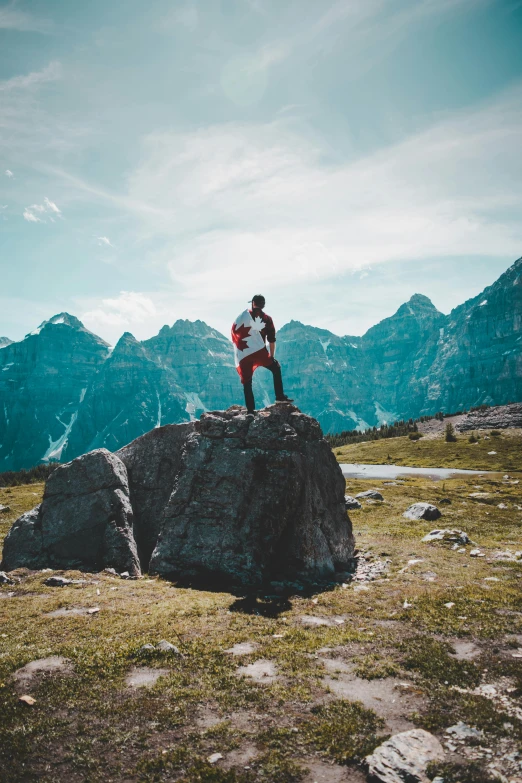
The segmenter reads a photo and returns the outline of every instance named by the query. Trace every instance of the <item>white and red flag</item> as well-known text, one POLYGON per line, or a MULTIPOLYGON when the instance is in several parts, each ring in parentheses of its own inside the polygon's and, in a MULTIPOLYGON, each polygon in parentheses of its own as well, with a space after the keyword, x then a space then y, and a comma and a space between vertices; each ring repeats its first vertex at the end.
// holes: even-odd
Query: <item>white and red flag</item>
POLYGON ((265 367, 272 364, 273 360, 266 348, 264 339, 261 332, 266 325, 260 317, 253 318, 248 308, 238 316, 232 326, 231 334, 234 345, 236 368, 243 383, 251 381, 254 370, 261 366, 265 367))

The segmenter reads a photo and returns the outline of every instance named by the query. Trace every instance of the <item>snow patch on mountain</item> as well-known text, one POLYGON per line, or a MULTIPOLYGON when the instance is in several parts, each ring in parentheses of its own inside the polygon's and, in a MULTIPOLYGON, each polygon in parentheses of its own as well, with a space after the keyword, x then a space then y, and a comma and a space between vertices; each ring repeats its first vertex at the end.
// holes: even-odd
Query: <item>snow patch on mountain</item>
POLYGON ((67 440, 76 420, 78 415, 78 411, 75 411, 71 416, 70 422, 66 426, 56 415, 56 419, 66 428, 64 432, 56 441, 52 441, 52 436, 48 434, 49 440, 49 447, 42 458, 42 462, 48 462, 51 460, 60 460, 62 452, 67 442, 67 440))
POLYGON ((156 391, 157 400, 158 404, 158 411, 156 425, 155 423, 155 428, 159 428, 161 426, 162 408, 160 396, 158 391, 156 391))
POLYGON ((195 412, 198 410, 205 412, 208 412, 208 408, 203 404, 198 394, 193 392, 185 392, 184 395, 187 401, 187 404, 185 408, 186 411, 189 415, 192 422, 196 419, 195 412))
POLYGON ((382 426, 383 425, 390 424, 399 419, 398 414, 390 411, 385 410, 383 406, 378 402, 374 401, 375 412, 378 423, 382 426))

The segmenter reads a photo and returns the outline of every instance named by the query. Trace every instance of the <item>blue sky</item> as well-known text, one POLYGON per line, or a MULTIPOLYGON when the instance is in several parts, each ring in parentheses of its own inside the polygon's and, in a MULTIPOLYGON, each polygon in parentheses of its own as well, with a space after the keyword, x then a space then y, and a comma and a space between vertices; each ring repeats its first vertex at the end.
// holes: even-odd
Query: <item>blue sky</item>
POLYGON ((77 3, 64 0, 0 1, 0 334, 19 339, 52 314, 66 309, 112 343, 126 329, 142 340, 178 318, 201 319, 225 332, 253 293, 263 292, 277 325, 295 319, 343 334, 360 334, 416 292, 425 293, 445 313, 495 280, 522 252, 522 0, 163 0, 77 3))

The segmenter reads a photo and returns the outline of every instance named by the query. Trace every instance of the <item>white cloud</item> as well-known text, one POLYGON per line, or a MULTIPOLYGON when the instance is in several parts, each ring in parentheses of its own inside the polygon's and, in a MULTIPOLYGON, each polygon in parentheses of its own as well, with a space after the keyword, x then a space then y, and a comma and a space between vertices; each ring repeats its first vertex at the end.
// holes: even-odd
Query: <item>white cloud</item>
POLYGON ((56 61, 52 61, 44 68, 41 71, 31 72, 25 75, 18 75, 6 80, 0 81, 0 92, 9 92, 15 90, 31 88, 42 84, 60 79, 62 75, 62 68, 60 63, 56 61))
POLYGON ((101 237, 97 237, 99 247, 100 246, 104 246, 114 248, 114 246, 111 242, 109 238, 105 236, 99 236, 101 237))
POLYGON ((26 221, 36 223, 44 223, 47 221, 39 215, 47 217, 50 221, 54 223, 56 219, 52 216, 62 217, 61 211, 56 204, 45 197, 43 204, 34 204, 24 209, 23 216, 26 221))
POLYGON ((11 3, 11 6, 5 7, 0 9, 0 29, 5 29, 16 30, 22 32, 35 32, 46 33, 52 31, 53 25, 51 21, 37 18, 28 13, 15 9, 11 3))
POLYGON ((14 177, 14 173, 11 170, 7 169, 5 171, 5 176, 9 177, 7 178, 12 178, 14 177))
POLYGON ((33 208, 26 208, 23 213, 23 216, 26 221, 30 222, 39 223, 43 223, 44 221, 35 215, 33 211, 30 210, 33 208))
POLYGON ((61 211, 54 202, 50 201, 46 196, 44 199, 44 209, 49 212, 52 212, 58 215, 61 215, 61 211))
POLYGON ((157 308, 150 297, 142 293, 122 291, 117 298, 104 298, 99 305, 94 308, 83 313, 81 320, 93 329, 100 328, 107 328, 128 329, 137 324, 156 322, 158 314, 157 308))

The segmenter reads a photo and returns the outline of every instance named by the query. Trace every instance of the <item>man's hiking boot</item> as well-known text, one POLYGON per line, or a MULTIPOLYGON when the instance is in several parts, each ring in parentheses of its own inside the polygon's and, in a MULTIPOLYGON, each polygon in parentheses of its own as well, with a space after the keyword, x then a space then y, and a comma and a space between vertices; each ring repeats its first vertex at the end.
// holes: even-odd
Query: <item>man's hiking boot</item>
POLYGON ((286 395, 283 395, 283 396, 276 398, 276 402, 283 402, 292 403, 294 400, 286 395))

